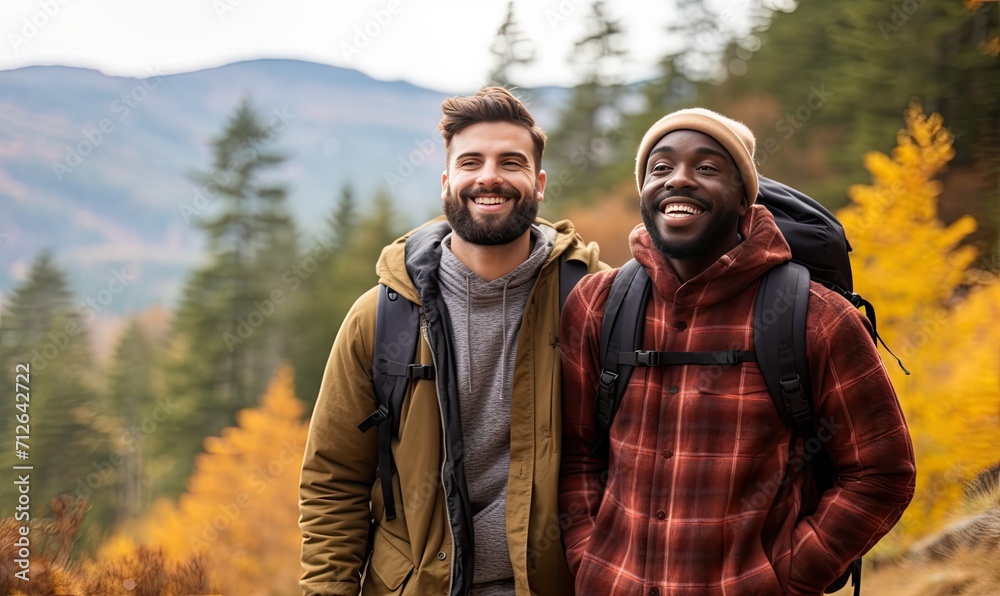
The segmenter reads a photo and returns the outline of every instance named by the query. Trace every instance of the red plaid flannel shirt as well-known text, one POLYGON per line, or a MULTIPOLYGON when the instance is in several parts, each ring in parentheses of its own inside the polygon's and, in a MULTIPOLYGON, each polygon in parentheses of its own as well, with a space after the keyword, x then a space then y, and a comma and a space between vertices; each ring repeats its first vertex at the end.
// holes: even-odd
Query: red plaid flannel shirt
MULTIPOLYGON (((899 405, 862 314, 841 297, 813 282, 810 292, 807 341, 817 435, 840 475, 835 486, 824 493, 810 516, 803 511, 811 475, 804 463, 815 449, 790 448, 793 432, 782 423, 756 362, 723 367, 691 365, 635 369, 611 429, 608 459, 596 458, 588 453, 598 438, 594 423, 594 398, 599 368, 598 349, 601 320, 615 271, 607 271, 584 278, 566 302, 562 317, 564 426, 560 505, 568 526, 563 536, 578 594, 648 595, 665 594, 818 594, 894 525, 913 496, 915 473, 912 445, 899 405)), ((789 249, 767 209, 755 205, 741 223, 744 241, 695 278, 682 284, 640 225, 630 236, 631 251, 649 273, 654 287, 647 313, 643 348, 664 351, 752 350, 753 302, 759 277, 769 268, 791 258, 789 249)))

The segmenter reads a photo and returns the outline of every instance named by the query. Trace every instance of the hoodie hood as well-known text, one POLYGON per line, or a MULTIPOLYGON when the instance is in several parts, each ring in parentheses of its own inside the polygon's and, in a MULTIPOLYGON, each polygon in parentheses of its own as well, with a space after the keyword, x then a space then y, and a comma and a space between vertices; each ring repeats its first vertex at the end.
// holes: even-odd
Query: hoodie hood
POLYGON ((720 303, 732 297, 757 281, 764 272, 777 265, 791 259, 791 250, 777 226, 771 213, 763 205, 753 205, 739 221, 740 233, 744 240, 706 269, 683 284, 666 258, 653 246, 651 237, 642 223, 630 233, 629 242, 632 254, 646 269, 652 281, 654 290, 666 301, 681 306, 697 304, 702 306, 720 303))

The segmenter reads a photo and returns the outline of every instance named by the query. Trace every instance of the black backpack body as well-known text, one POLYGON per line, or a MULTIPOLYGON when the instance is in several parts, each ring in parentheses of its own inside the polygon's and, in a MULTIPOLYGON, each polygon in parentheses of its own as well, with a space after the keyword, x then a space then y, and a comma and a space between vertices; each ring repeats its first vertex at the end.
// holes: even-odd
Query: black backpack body
MULTIPOLYGON (((607 450, 609 430, 635 366, 694 365, 732 365, 750 361, 757 362, 781 419, 805 442, 815 437, 806 350, 806 319, 810 280, 814 280, 833 290, 859 308, 863 307, 872 327, 873 342, 877 339, 874 308, 854 291, 849 255, 851 249, 841 225, 832 213, 815 200, 792 188, 761 176, 757 201, 770 211, 792 251, 792 260, 769 270, 761 278, 754 305, 754 349, 710 352, 662 352, 642 350, 642 341, 646 308, 651 292, 651 283, 645 269, 634 259, 625 264, 616 275, 610 291, 601 328, 599 354, 601 369, 595 399, 595 418, 600 440, 593 448, 594 454, 607 450)), ((827 453, 823 450, 810 457, 817 492, 821 493, 834 484, 836 477, 827 453)), ((861 560, 857 559, 826 592, 831 593, 843 587, 850 578, 856 595, 860 593, 861 560)))

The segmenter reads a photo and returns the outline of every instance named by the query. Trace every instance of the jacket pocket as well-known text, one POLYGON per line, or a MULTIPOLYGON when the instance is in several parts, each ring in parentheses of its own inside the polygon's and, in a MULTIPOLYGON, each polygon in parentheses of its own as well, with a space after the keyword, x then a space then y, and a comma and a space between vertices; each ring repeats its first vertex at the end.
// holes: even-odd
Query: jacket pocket
POLYGON ((402 594, 406 581, 412 574, 414 566, 410 558, 389 540, 381 529, 376 529, 369 571, 364 583, 363 594, 368 595, 395 594, 402 594))

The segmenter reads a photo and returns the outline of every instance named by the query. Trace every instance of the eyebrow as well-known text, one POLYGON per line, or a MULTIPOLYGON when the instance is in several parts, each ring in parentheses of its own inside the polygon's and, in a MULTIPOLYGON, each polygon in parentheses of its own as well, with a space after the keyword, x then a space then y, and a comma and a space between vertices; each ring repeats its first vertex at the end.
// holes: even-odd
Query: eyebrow
MULTIPOLYGON (((498 154, 501 159, 515 157, 527 163, 528 161, 528 157, 525 153, 518 151, 509 151, 498 154)), ((458 161, 470 157, 481 158, 485 155, 481 152, 473 151, 468 151, 456 156, 454 160, 458 161)))
MULTIPOLYGON (((709 147, 698 147, 695 151, 696 154, 705 154, 717 156, 727 161, 731 158, 729 155, 709 147)), ((650 153, 650 159, 657 153, 671 153, 676 150, 671 146, 667 145, 668 146, 661 146, 653 149, 650 153)))

